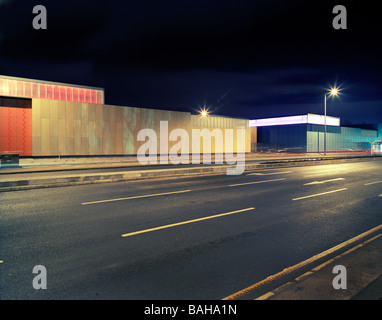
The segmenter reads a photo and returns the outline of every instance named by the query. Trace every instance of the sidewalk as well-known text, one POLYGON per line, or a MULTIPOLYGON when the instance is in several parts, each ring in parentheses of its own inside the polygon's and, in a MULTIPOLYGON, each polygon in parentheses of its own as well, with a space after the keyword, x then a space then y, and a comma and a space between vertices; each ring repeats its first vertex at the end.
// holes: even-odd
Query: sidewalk
POLYGON ((255 299, 258 300, 382 300, 382 233, 380 229, 378 234, 360 244, 306 272, 302 275, 271 291, 255 299), (345 274, 346 287, 334 289, 333 282, 338 283, 338 278, 345 274), (345 273, 342 271, 333 272, 333 268, 338 265, 345 267, 345 273))
MULTIPOLYGON (((92 167, 94 168, 108 166, 108 167, 131 166, 142 165, 137 161, 137 156, 132 155, 128 156, 82 157, 61 157, 31 158, 20 158, 20 168, 15 169, 9 168, 1 168, 0 172, 7 170, 8 173, 12 172, 16 170, 19 172, 34 172, 51 169, 58 170, 67 170, 75 167, 78 168, 92 167)), ((318 153, 249 153, 245 154, 246 161, 283 161, 287 160, 291 161, 296 160, 314 160, 346 158, 365 158, 375 156, 375 154, 365 153, 360 153, 345 152, 341 153, 329 153, 326 155, 318 153)), ((215 164, 215 159, 213 155, 211 157, 211 162, 215 164)), ((222 160, 226 163, 226 157, 222 160)), ((190 157, 185 157, 185 158, 190 160, 190 157)), ((200 162, 203 161, 202 156, 200 162)))
POLYGON ((382 224, 316 255, 293 266, 287 268, 225 298, 222 300, 382 300, 382 224))
MULTIPOLYGON (((210 164, 186 165, 159 164, 159 158, 156 165, 141 165, 135 156, 116 157, 84 157, 62 158, 21 158, 18 168, 0 168, 0 192, 22 190, 49 187, 56 187, 81 184, 100 183, 130 180, 203 174, 226 174, 227 168, 237 166, 237 158, 232 158, 234 165, 228 165, 226 158, 222 159, 221 164, 216 164, 213 156, 210 164)), ((329 154, 325 156, 321 154, 290 154, 282 153, 276 154, 253 153, 245 155, 245 171, 270 168, 322 164, 327 164, 352 161, 365 161, 379 159, 381 157, 365 153, 358 154, 350 153, 329 154)))

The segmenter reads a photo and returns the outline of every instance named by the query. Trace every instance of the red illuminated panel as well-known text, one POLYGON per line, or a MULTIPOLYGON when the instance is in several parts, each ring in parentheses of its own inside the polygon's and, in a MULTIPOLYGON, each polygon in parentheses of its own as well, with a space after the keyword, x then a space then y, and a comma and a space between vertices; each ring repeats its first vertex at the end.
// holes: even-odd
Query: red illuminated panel
POLYGON ((49 99, 53 99, 53 86, 48 84, 46 86, 46 98, 49 99))
POLYGON ((39 92, 39 88, 37 83, 32 83, 32 92, 31 97, 34 98, 38 98, 40 97, 39 92))
POLYGON ((66 92, 68 88, 63 86, 58 87, 60 88, 60 100, 67 100, 67 97, 66 92))
POLYGON ((103 91, 101 90, 87 88, 75 87, 38 82, 9 79, 0 78, 0 95, 21 97, 34 98, 49 99, 70 101, 74 101, 96 103, 103 103, 103 91))
POLYGON ((17 153, 21 156, 32 156, 32 132, 31 125, 32 113, 32 108, 24 108, 2 107, 0 105, 0 153, 17 153))
POLYGON ((60 90, 59 86, 53 86, 53 99, 56 100, 60 100, 60 93, 59 88, 60 90))
POLYGON ((17 81, 15 82, 16 86, 16 93, 15 95, 19 97, 24 97, 23 82, 21 81, 17 81))
POLYGON ((66 90, 66 100, 69 101, 73 101, 73 96, 72 91, 73 93, 73 88, 69 87, 67 87, 66 90))
POLYGON ((7 137, 8 133, 7 132, 7 108, 3 107, 0 107, 0 138, 3 137, 7 137))
POLYGON ((90 96, 91 94, 90 101, 92 103, 96 103, 96 90, 90 90, 90 96))
POLYGON ((32 83, 29 82, 25 82, 24 85, 24 96, 27 97, 31 97, 32 95, 31 89, 32 83))
POLYGON ((84 89, 84 102, 90 102, 90 90, 88 89, 84 89))
POLYGON ((40 84, 40 98, 45 99, 47 98, 46 91, 46 85, 44 84, 40 84))
POLYGON ((77 88, 73 88, 73 100, 71 101, 79 101, 79 89, 77 88))
POLYGON ((84 89, 80 88, 79 91, 79 101, 85 101, 84 89))

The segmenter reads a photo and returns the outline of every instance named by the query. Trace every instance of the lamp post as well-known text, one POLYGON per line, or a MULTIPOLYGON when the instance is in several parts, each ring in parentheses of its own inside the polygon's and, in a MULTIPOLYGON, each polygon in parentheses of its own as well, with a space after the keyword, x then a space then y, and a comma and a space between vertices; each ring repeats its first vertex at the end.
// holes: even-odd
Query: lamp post
POLYGON ((331 97, 332 96, 337 96, 339 93, 339 88, 335 87, 333 87, 327 92, 325 92, 324 97, 324 154, 326 157, 326 129, 327 117, 326 113, 327 96, 331 97))

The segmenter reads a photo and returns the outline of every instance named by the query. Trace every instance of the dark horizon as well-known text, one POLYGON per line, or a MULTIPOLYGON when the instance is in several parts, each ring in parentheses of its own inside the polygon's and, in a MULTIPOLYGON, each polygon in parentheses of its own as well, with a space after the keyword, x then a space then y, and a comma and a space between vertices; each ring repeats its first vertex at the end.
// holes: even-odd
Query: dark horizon
POLYGON ((195 112, 205 106, 214 114, 252 119, 311 113, 323 114, 323 96, 325 88, 337 84, 343 89, 340 98, 328 100, 328 115, 339 117, 344 124, 382 122, 381 64, 376 45, 380 28, 377 11, 367 1, 355 4, 345 0, 340 3, 346 7, 348 29, 336 31, 332 26, 334 1, 326 1, 312 4, 301 1, 234 1, 230 0, 192 1, 123 1, 94 2, 89 0, 57 2, 47 0, 41 3, 47 10, 47 30, 35 30, 32 26, 34 1, 0 0, 0 74, 18 77, 77 84, 105 88, 105 104, 195 112))

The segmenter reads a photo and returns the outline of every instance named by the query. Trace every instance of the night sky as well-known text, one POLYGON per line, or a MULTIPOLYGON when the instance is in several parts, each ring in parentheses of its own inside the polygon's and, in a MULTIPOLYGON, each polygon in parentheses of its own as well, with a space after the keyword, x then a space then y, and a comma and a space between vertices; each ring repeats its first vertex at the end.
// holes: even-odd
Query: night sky
POLYGON ((109 1, 72 0, 58 1, 0 0, 0 74, 28 78, 101 87, 105 89, 105 104, 196 112, 204 106, 215 114, 251 119, 312 113, 323 114, 323 97, 325 88, 335 84, 342 88, 342 97, 328 101, 328 115, 341 117, 341 124, 382 122, 382 92, 381 88, 382 62, 378 48, 381 41, 381 13, 371 1, 342 1, 210 0, 171 0, 109 1), (32 28, 33 7, 40 4, 47 8, 47 30, 36 30, 32 28), (334 5, 343 4, 347 10, 347 30, 335 30, 332 25, 334 5))

